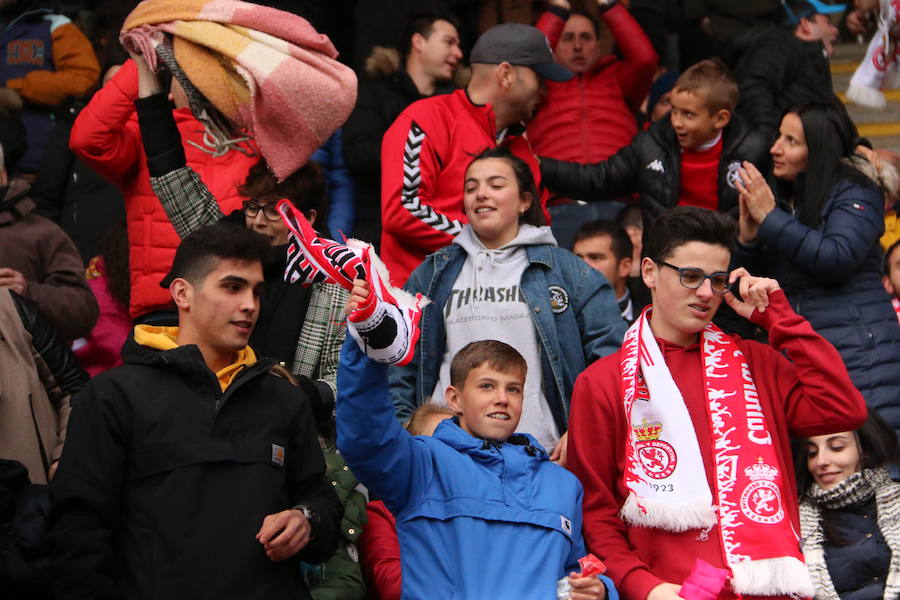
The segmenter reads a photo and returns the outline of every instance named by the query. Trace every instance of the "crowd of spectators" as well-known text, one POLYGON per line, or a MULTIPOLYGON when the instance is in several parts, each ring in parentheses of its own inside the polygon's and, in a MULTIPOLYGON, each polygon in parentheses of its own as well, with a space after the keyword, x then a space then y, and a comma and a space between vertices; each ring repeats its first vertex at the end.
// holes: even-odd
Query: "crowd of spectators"
MULTIPOLYGON (((892 49, 899 9, 889 0, 580 0, 266 1, 219 0, 0 0, 0 598, 280 598, 284 599, 515 598, 614 600, 900 599, 900 174, 900 156, 860 134, 832 80, 834 48, 881 36, 892 49), (399 339, 409 350, 386 358, 399 339)), ((888 84, 898 61, 870 45, 866 59, 888 84)))

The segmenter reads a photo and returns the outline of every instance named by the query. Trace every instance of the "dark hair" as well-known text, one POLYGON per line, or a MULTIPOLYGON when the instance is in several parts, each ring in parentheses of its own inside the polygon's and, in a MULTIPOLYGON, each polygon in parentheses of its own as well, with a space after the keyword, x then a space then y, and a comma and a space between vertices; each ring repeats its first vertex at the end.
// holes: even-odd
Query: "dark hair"
POLYGON ((842 159, 852 156, 858 137, 856 127, 843 105, 836 101, 825 103, 811 103, 790 109, 786 114, 794 113, 800 118, 808 151, 808 164, 805 172, 798 175, 795 183, 778 181, 778 190, 781 197, 793 198, 799 221, 810 227, 816 227, 820 224, 822 208, 829 198, 836 182, 845 178, 862 185, 877 186, 874 182, 850 165, 843 163, 842 159))
POLYGON ((728 66, 718 57, 701 61, 691 66, 679 76, 672 91, 682 91, 691 93, 698 96, 703 92, 705 95, 705 107, 711 114, 723 109, 733 113, 738 102, 739 95, 737 82, 728 66))
POLYGON ((115 301, 127 310, 130 303, 130 283, 129 248, 126 223, 122 222, 111 227, 104 238, 102 253, 105 269, 107 290, 115 301))
POLYGON ((794 29, 800 25, 801 18, 811 20, 815 15, 820 14, 818 8, 807 0, 789 0, 786 2, 782 2, 785 14, 785 19, 781 25, 794 29))
POLYGON ((601 35, 601 28, 600 21, 593 15, 586 11, 582 10, 571 10, 569 16, 570 19, 573 16, 580 16, 588 20, 592 25, 596 36, 598 39, 601 35))
POLYGON ((495 340, 483 340, 470 343, 465 346, 453 357, 450 367, 451 385, 461 390, 464 385, 470 371, 485 364, 491 368, 503 373, 509 373, 519 369, 523 377, 527 374, 527 363, 520 353, 511 346, 503 342, 495 340))
POLYGON ((602 220, 596 220, 584 224, 576 231, 574 241, 576 243, 582 240, 608 235, 611 239, 611 250, 618 261, 632 257, 633 249, 633 245, 627 233, 623 227, 614 221, 602 220))
POLYGON ((633 226, 643 231, 643 217, 640 206, 629 204, 624 207, 618 214, 615 221, 624 228, 629 226, 633 226))
POLYGON ((530 167, 524 160, 515 155, 507 148, 503 146, 498 146, 485 149, 474 157, 467 167, 466 171, 477 161, 488 159, 502 159, 509 163, 515 175, 520 195, 527 193, 531 195, 532 200, 529 207, 520 218, 520 223, 525 223, 536 226, 541 226, 546 224, 539 196, 530 167))
POLYGON ((406 430, 412 435, 424 435, 423 429, 426 420, 430 417, 436 415, 443 415, 449 418, 455 416, 455 413, 447 406, 431 402, 427 402, 416 409, 411 415, 409 420, 405 425, 406 430))
MULTIPOLYGON (((900 239, 898 239, 888 247, 889 248, 885 251, 884 260, 884 275, 889 275, 890 271, 890 260, 892 255, 900 246, 900 239)), ((900 290, 896 290, 896 294, 900 295, 900 290)))
POLYGON ((271 250, 267 238, 241 225, 221 221, 215 224, 199 228, 183 238, 177 249, 171 270, 161 282, 162 287, 168 287, 175 278, 183 278, 196 285, 202 282, 216 267, 220 260, 232 260, 263 263, 271 250))
POLYGON ((642 255, 657 262, 665 260, 672 255, 677 248, 687 243, 694 241, 721 246, 731 251, 737 236, 737 223, 729 217, 719 212, 697 207, 681 206, 664 212, 644 231, 642 241, 642 255))
POLYGON ((101 83, 104 75, 112 66, 123 64, 129 57, 128 53, 118 41, 120 32, 126 18, 134 7, 134 3, 117 0, 101 0, 96 6, 91 18, 90 26, 86 32, 93 47, 101 68, 99 79, 101 83))
POLYGON ((239 189, 239 193, 250 198, 263 201, 274 201, 286 198, 299 210, 304 213, 315 210, 317 223, 325 223, 329 206, 324 175, 321 166, 313 161, 309 161, 279 183, 275 176, 269 169, 264 159, 261 159, 249 170, 245 182, 239 189))
MULTIPOLYGON (((897 436, 893 429, 874 411, 869 408, 867 419, 861 427, 853 432, 859 448, 862 469, 870 469, 894 465, 900 463, 900 454, 897 436)), ((794 453, 794 462, 797 487, 801 502, 807 499, 814 479, 808 468, 806 446, 808 438, 797 438, 792 441, 794 453)), ((834 546, 843 546, 849 544, 837 531, 835 524, 836 516, 832 510, 821 509, 823 532, 827 541, 834 546)))
POLYGON ((399 47, 404 57, 408 56, 412 49, 412 38, 414 34, 418 34, 428 39, 433 31, 435 21, 444 21, 449 23, 455 27, 458 31, 460 28, 460 22, 453 14, 445 11, 436 10, 434 11, 422 11, 414 13, 406 25, 403 31, 399 47))
POLYGON ((28 145, 25 126, 19 114, 11 108, 8 114, 0 114, 0 167, 4 168, 12 174, 17 163, 25 155, 28 145))

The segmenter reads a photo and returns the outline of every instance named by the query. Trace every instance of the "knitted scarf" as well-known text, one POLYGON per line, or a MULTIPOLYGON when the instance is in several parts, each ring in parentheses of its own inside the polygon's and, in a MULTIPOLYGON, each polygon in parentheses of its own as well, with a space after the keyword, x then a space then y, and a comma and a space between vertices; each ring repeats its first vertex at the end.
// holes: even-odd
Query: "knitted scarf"
POLYGON ((701 528, 705 532, 718 525, 726 565, 731 569, 732 587, 737 594, 773 596, 788 595, 812 596, 813 589, 785 504, 783 478, 789 474, 782 472, 767 417, 763 411, 751 373, 742 352, 731 338, 710 322, 700 334, 707 414, 715 464, 715 489, 710 491, 703 459, 690 414, 651 332, 648 307, 625 335, 621 365, 624 409, 632 429, 626 450, 624 481, 629 493, 620 515, 627 523, 677 532, 701 528))
POLYGON ((824 546, 825 542, 820 508, 837 509, 859 503, 875 496, 878 526, 891 551, 891 560, 883 596, 884 600, 896 600, 900 595, 900 483, 892 481, 887 468, 877 468, 855 473, 830 490, 824 490, 816 484, 812 485, 807 499, 800 506, 800 516, 803 552, 815 586, 817 600, 840 600, 830 575, 825 558, 824 546))
MULTIPOLYGON (((247 132, 255 139, 272 172, 280 181, 301 167, 311 155, 347 118, 355 105, 357 82, 354 72, 336 60, 337 52, 327 37, 318 33, 304 18, 269 7, 235 0, 144 0, 126 19, 121 36, 123 45, 144 57, 155 72, 160 61, 166 64, 186 89, 195 109, 194 88, 239 131, 247 132)), ((196 114, 213 138, 224 135, 220 124, 202 114, 196 114)))
POLYGON ((900 3, 896 0, 880 0, 878 29, 869 44, 865 57, 852 76, 846 97, 858 104, 875 108, 885 108, 886 100, 881 90, 885 87, 895 88, 900 82, 900 64, 897 59, 898 50, 897 41, 900 36, 900 3))

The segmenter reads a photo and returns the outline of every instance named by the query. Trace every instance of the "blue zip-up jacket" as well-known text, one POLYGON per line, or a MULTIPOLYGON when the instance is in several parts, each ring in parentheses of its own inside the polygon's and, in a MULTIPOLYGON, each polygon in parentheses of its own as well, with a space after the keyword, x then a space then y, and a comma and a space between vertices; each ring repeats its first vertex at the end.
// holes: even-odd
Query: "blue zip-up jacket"
MULTIPOLYGON (((530 309, 541 352, 542 388, 560 435, 567 431, 569 404, 576 377, 592 362, 619 349, 626 329, 611 286, 601 274, 570 252, 551 245, 535 245, 525 247, 529 263, 521 277, 520 288, 530 309)), ((414 358, 407 366, 390 369, 391 389, 398 419, 405 421, 434 391, 446 347, 443 309, 455 282, 468 256, 466 250, 458 244, 451 244, 430 255, 410 276, 404 289, 414 293, 421 292, 433 301, 422 310, 421 333, 414 358)))
MULTIPOLYGON (((556 581, 579 568, 577 560, 586 554, 582 534, 582 485, 572 473, 553 463, 530 435, 515 434, 504 444, 493 444, 473 437, 458 426, 455 419, 442 421, 432 437, 410 436, 394 418, 385 366, 369 360, 349 335, 341 351, 336 412, 338 449, 360 481, 389 508, 396 518, 401 554, 403 599, 556 599, 556 581)), ((603 577, 609 600, 619 599, 610 579, 603 577)))
POLYGON ((760 225, 757 246, 738 245, 732 259, 733 265, 747 267, 751 273, 773 277, 780 282, 794 310, 808 320, 817 332, 834 345, 842 357, 853 382, 869 404, 900 434, 900 325, 881 280, 883 255, 878 241, 884 230, 883 211, 883 193, 876 187, 842 179, 834 185, 831 196, 823 206, 820 225, 816 228, 808 227, 792 216, 789 206, 783 205, 772 210, 760 225))

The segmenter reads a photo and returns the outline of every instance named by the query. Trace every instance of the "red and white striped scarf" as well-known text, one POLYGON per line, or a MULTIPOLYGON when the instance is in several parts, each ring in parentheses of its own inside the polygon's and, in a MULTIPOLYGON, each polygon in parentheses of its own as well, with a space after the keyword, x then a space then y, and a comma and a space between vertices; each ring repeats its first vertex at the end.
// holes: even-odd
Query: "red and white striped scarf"
POLYGON ((354 279, 362 279, 369 282, 371 291, 367 301, 348 315, 348 330, 367 355, 375 361, 388 364, 405 365, 412 360, 419 336, 422 310, 430 301, 421 294, 412 295, 391 285, 387 269, 369 244, 351 238, 343 244, 318 236, 312 226, 300 211, 289 200, 283 199, 276 204, 278 211, 289 230, 289 240, 284 280, 306 286, 316 283, 335 284, 352 291, 354 279))
POLYGON ((738 594, 812 596, 814 591, 794 530, 784 506, 795 499, 783 497, 783 478, 792 475, 781 472, 770 428, 759 401, 757 390, 743 354, 731 338, 710 322, 700 333, 708 423, 713 444, 716 476, 714 491, 710 489, 694 426, 682 396, 669 371, 650 327, 648 307, 625 335, 621 364, 625 411, 631 427, 624 478, 629 494, 620 514, 627 523, 677 532, 700 528, 707 531, 718 524, 726 563, 732 571, 732 588, 738 594))

